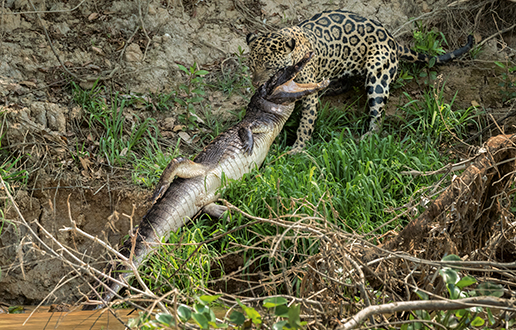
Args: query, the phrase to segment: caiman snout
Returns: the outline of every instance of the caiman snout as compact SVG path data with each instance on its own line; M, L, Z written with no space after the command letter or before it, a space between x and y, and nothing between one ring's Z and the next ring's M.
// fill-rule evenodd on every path
M273 87L273 90L268 92L265 98L269 101L278 104L289 104L305 96L319 91L325 88L329 85L329 80L325 79L319 83L312 83L302 84L294 82L294 80L298 73L303 69L313 56L313 52L309 52L295 65L279 70L268 82L269 88Z

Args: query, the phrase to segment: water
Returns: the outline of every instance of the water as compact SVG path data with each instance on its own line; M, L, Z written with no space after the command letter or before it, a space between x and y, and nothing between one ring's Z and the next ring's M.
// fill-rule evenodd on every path
M29 316L34 307L26 307L26 312L21 314L0 314L0 329L47 330L53 329L72 330L102 329L107 330L125 330L124 325L119 322L111 312L107 311L87 311L75 310L68 312L48 312L48 307L40 307L29 319ZM125 322L130 318L137 318L139 314L135 311L131 313L132 309L124 309L120 310L116 310L117 315Z

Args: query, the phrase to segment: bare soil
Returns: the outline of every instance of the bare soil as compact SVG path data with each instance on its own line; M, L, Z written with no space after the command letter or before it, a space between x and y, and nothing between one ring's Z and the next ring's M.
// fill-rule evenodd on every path
M97 79L111 90L147 95L175 90L182 77L176 64L191 66L194 62L216 75L226 59L236 57L239 46L246 50L245 35L249 32L262 32L297 23L322 10L344 8L378 19L393 32L402 27L396 34L401 42L409 42L411 24L403 26L410 18L434 11L436 15L426 16L428 24L441 30L447 36L451 49L460 46L468 33L474 33L477 43L493 35L474 61L467 57L439 69L448 102L457 93L455 108L476 106L486 110L488 120L502 117L512 109L511 104L503 102L500 87L503 70L492 61L515 61L516 37L514 29L495 34L514 25L515 3L507 0L478 2L484 6L446 6L453 1L387 0L363 1L358 0L324 1L299 0L147 1L83 1L5 0L0 8L0 112L4 112L1 128L1 147L22 158L21 167L30 173L27 185L13 185L17 206L24 218L44 242L56 250L61 249L49 240L37 222L63 244L73 248L86 263L98 260L103 251L96 243L58 230L70 224L70 217L82 229L116 246L133 225L137 224L148 207L145 201L150 192L131 183L131 168L110 167L101 159L91 159L88 165L78 163L70 157L77 143L88 142L89 131L83 111L72 101L70 81L74 80L84 88L90 88ZM12 204L1 202L5 217L0 238L0 299L10 304L35 304L47 298L47 303L74 303L89 290L81 276L68 276L72 270L50 254L29 234ZM247 103L241 95L227 96L217 91L210 91L207 97L225 119L231 110L240 109ZM155 116L171 145L180 138L167 124L167 118L175 119L179 113L173 109L167 113L158 113L133 107L125 111L144 117ZM415 98L420 96L419 84L411 83L391 93L387 116L396 113L399 104L405 104L403 91ZM181 153L192 154L207 141L191 145L181 141ZM352 96L346 94L330 99L337 103L345 103ZM502 123L501 131L512 132L512 119ZM31 3L35 6L41 20L34 14ZM499 15L487 15L490 10Z

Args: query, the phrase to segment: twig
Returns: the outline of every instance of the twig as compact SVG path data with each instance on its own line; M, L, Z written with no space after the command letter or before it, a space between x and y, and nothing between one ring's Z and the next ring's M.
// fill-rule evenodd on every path
M429 176L443 173L447 173L457 171L463 170L474 160L476 156L454 164L448 164L443 167L439 170L426 172L414 170L406 171L402 171L399 173L403 175L422 176Z
M32 6L34 10L34 11L14 12L7 13L3 13L3 14L8 15L28 14L48 13L59 13L70 12L74 11L80 7L86 0L82 0L78 5L71 9L56 10L48 11L37 11L34 6Z
M147 39L147 45L146 45L143 57L141 61L142 63L145 60L148 48L151 42L151 40L146 31L145 26L143 21L143 17L141 9L141 4L140 0L136 0L136 1L138 4L139 17L141 24L142 29Z
M511 110L507 115L500 119L491 123L491 124L486 127L479 132L465 140L464 142L467 143L475 139L479 136L483 134L487 131L491 129L495 126L499 127L499 125L507 119L516 115L516 110ZM502 132L501 129L500 132Z
M500 31L499 31L492 35L486 38L479 43L476 47L480 47L485 43L491 39L497 36L510 31L516 27L516 24L513 24L513 25Z
M127 40L119 56L119 61L121 61L127 47L130 43L133 38L139 29L141 27L137 26L133 33Z
M59 282L50 293L48 293L46 297L35 307L22 325L25 325L26 323L32 316L37 310L37 309L41 307L54 292L67 283L79 277L79 275L76 275L62 282L65 278L73 272L77 272L74 270L61 278Z
M157 297L147 286L143 281L139 275L138 270L132 260L126 257L115 249L114 249L106 243L96 237L94 237L78 228L74 220L70 219L72 223L72 227L66 227L59 230L63 232L72 231L80 234L85 237L99 244L109 251L116 255L120 259L123 261L124 265L128 267L132 271L133 275L144 290L140 293L145 293L149 298L157 299ZM168 310L161 301L158 304L160 308L164 313L168 313ZM127 284L119 281L114 281L126 288ZM88 265L89 269L91 267Z
M55 49L51 39L45 26L43 23L42 19L40 17L39 13L36 9L32 1L28 0L28 1L32 7L45 34L48 42L54 54L61 66L69 75L82 82L86 82L87 81L83 79L74 74L70 71L68 69L64 64L61 59L58 55L56 49Z
M453 300L410 301L404 302L398 302L386 304L367 307L358 313L352 316L350 320L341 320L344 324L336 328L338 330L344 330L356 328L360 324L367 318L376 314L390 314L403 311L424 310L453 310L474 307L495 307L503 310L516 311L511 301L507 299L488 297L474 297L472 298L468 298Z

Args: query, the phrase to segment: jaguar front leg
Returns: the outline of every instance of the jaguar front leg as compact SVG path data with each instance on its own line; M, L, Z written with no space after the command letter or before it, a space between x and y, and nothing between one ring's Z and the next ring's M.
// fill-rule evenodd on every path
M297 138L293 146L292 150L289 151L290 154L295 154L299 152L305 148L306 144L311 138L313 131L315 121L317 117L317 113L318 97L317 92L313 94L309 95L302 99L302 113L299 126L297 132Z
M175 176L182 178L191 178L199 176L205 176L209 170L207 166L202 164L196 163L188 159L181 157L179 157L172 160L167 166L163 172L150 200L154 204L166 191L170 185L173 180Z

